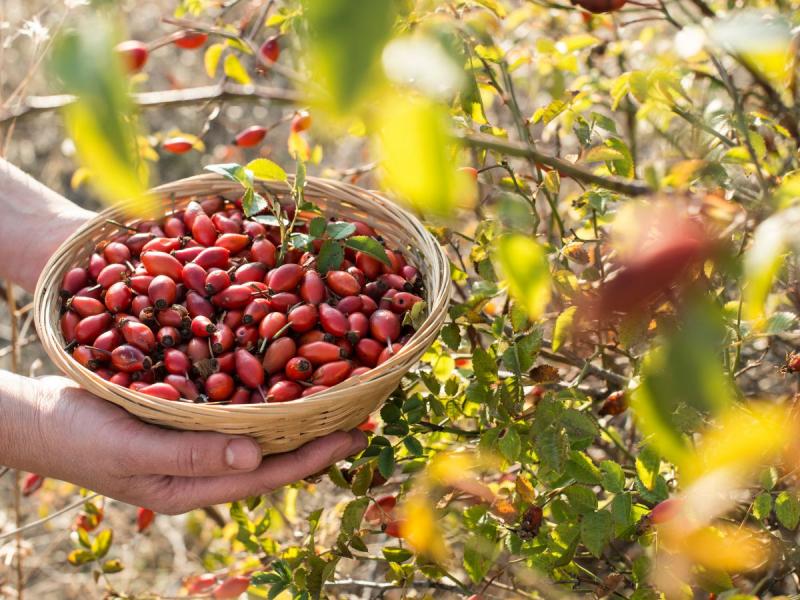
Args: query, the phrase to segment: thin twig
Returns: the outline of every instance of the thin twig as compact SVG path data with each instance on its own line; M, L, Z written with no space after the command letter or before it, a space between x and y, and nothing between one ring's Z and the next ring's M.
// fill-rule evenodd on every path
M639 196L651 194L655 191L644 182L634 180L626 180L616 177L598 175L584 168L559 158L542 153L521 142L505 140L486 134L457 134L458 138L468 145L497 151L512 156L528 158L557 170L564 176L568 176L578 181L595 185L599 187L631 196Z
M131 95L134 101L140 108L149 108L188 105L206 102L212 100L244 100L248 101L267 100L284 103L298 103L302 101L302 97L294 91L277 87L246 85L227 83L222 86L216 85L202 86L177 90L168 90L138 93ZM75 97L70 95L53 95L49 96L29 96L17 106L0 115L0 126L14 119L32 116L36 114L60 109L75 102Z
M30 523L8 532L0 534L0 541L16 536L22 533L38 527L48 522L65 513L70 511L99 496L96 492L51 514L46 517Z

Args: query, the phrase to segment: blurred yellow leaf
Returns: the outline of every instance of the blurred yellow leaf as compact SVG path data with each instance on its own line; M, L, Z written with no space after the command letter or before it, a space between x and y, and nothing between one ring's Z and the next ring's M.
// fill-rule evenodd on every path
M73 174L70 181L70 186L72 190L76 190L89 180L92 174L88 168L84 167L78 167Z
M703 474L720 469L725 469L747 477L775 458L797 434L796 424L789 413L783 407L751 405L747 407L735 407L719 417L712 428L705 433L696 448L697 458L683 465L682 471L687 480L696 478Z
M207 75L213 78L216 74L219 62L222 54L225 49L225 45L220 43L216 43L207 48L204 55L204 64Z
M424 494L418 492L408 496L406 500L401 506L401 535L417 553L422 554L437 562L442 562L446 559L448 554L443 536L438 523L433 507Z
M532 321L539 319L544 312L551 297L551 279L548 260L544 250L534 239L521 235L508 235L500 238L497 245L496 256L504 277L507 281L510 293L527 312Z
M668 549L679 552L693 562L711 569L717 569L729 572L741 572L751 570L763 564L770 556L770 546L767 538L748 528L728 523L718 523L712 526L707 526L672 539Z
M245 68L244 68L236 55L232 54L228 54L225 58L224 63L224 74L237 82L243 84L247 84L251 83L251 79Z
M444 106L422 98L394 94L385 98L380 109L378 124L380 151L385 169L383 184L401 199L408 202L421 212L443 216L449 216L462 199L474 197L474 192L469 183L469 179L457 172L454 153L455 141L449 132L449 119Z
M67 129L75 144L77 155L83 167L92 173L91 183L106 203L126 202L129 210L137 216L150 216L155 213L155 200L147 194L146 166L140 156L133 102L128 93L128 84L119 55L114 50L114 32L109 22L98 15L86 21L82 28L65 33L57 39L50 63L66 91L76 96L76 101L63 109Z
M755 230L752 243L745 255L744 264L746 285L744 289L745 315L749 320L757 320L764 316L767 300L774 280L784 263L784 255L789 251L789 242L794 241L796 232L800 224L800 207L792 207L776 214L761 223Z

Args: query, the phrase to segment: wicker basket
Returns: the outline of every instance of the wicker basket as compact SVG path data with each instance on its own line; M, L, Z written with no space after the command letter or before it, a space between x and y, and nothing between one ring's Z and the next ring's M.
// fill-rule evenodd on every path
M428 316L414 335L395 356L367 373L353 377L316 395L285 403L248 405L196 404L186 401L166 401L109 383L71 358L64 350L65 343L59 327L59 289L64 273L73 266L86 263L96 244L118 233L119 229L108 221L126 219L124 207L109 208L88 222L62 245L46 265L35 291L35 324L47 354L64 373L89 391L118 405L148 422L181 430L206 430L251 436L259 442L265 454L290 451L313 439L335 431L354 428L380 407L399 383L402 377L418 360L435 339L445 319L450 293L449 261L434 238L416 218L376 193L340 182L309 177L305 196L331 216L361 220L372 226L384 237L388 246L402 249L410 263L417 267L424 278ZM163 199L164 213L182 209L194 196L217 195L232 199L242 193L239 185L210 173L163 185L153 190ZM281 198L288 197L288 187L286 183L259 181L257 185Z

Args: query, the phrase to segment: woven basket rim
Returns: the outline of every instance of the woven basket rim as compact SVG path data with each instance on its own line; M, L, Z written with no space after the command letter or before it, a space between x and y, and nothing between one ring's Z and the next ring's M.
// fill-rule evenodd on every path
M87 377L104 387L115 386L133 398L140 404L154 408L179 404L187 410L196 409L204 414L255 413L291 410L293 406L299 410L327 403L344 390L393 375L406 347L427 334L429 329L441 326L441 318L437 318L434 309L449 304L451 293L449 260L443 260L445 270L444 279L447 283L436 290L426 290L427 317L399 352L380 365L361 375L353 376L330 388L307 397L279 403L235 404L213 403L196 403L183 399L175 401L158 398L108 382L94 372L74 361L76 367ZM105 223L112 214L124 210L132 202L123 202L103 210L85 223L60 245L43 268L34 293L34 312L36 329L41 339L45 327L52 325L52 320L43 314L43 287L47 285L51 274L61 255L74 240ZM150 191L153 195L187 197L203 194L183 194L179 191L181 187L192 184L219 184L233 192L240 188L239 184L214 173L204 173L159 185ZM379 192L340 181L308 175L307 182L368 194L385 199ZM283 183L287 194L294 176L290 174L286 183L256 178L255 183L263 189ZM397 210L429 236L433 238L416 216L396 205ZM73 360L61 347L60 352L66 360ZM219 192L209 191L204 194L211 195ZM445 252L436 244L443 256ZM136 218L127 222L136 222Z

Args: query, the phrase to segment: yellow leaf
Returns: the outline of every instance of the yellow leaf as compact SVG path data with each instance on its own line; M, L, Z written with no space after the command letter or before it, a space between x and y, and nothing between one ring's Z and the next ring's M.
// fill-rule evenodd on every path
M79 159L93 175L92 182L102 196L110 201L114 200L118 202L129 201L128 207L132 213L138 216L151 216L156 214L156 203L154 198L147 193L146 188L135 170L131 170L128 165L121 160L118 152L114 149L92 113L84 103L76 102L65 108L65 119L68 130L75 143Z
M225 45L221 43L216 43L207 48L204 55L204 64L207 75L213 78L216 74L219 62L222 54L225 49Z
M224 74L237 82L243 84L250 84L251 80L250 76L242 65L237 56L233 54L229 54L225 57L224 64Z
M418 492L409 496L401 507L401 535L416 552L424 555L436 562L442 563L446 558L448 554L442 534L433 507L424 494Z
M741 572L751 570L759 566L770 557L770 547L767 538L752 530L729 523L717 523L716 525L701 528L684 536L678 550L693 562L711 569L716 569L731 572Z
M291 157L296 159L299 158L304 161L308 161L310 157L310 146L302 134L295 132L291 132L288 138L288 151Z
M745 408L734 408L719 418L713 427L702 438L696 449L697 458L684 466L683 473L689 480L710 472L723 469L745 476L750 475L765 464L775 459L796 434L795 423L786 410L780 407L767 405L763 406L751 405Z
M462 199L472 197L466 178L458 176L453 149L456 144L450 133L448 115L443 106L428 100L395 94L385 99L380 108L379 125L379 151L382 156L385 170L382 184L421 212L443 216L449 216Z
M88 168L84 167L78 167L73 174L70 181L70 186L72 190L76 190L89 180L92 174Z
M530 319L534 321L538 320L544 312L551 298L551 279L547 257L544 250L534 239L521 235L508 235L500 238L497 245L496 256L511 294L527 311Z

